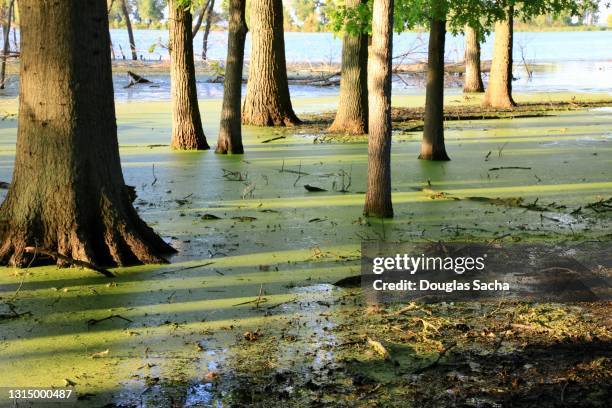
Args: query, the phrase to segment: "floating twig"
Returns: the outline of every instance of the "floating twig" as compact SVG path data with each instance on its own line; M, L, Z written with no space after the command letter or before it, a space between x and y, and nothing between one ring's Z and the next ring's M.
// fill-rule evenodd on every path
M529 167L513 166L504 166L500 167L494 167L489 169L488 171L492 171L507 170L511 169L526 170L530 170L533 168Z
M92 326L102 322L105 321L117 318L131 323L134 321L117 314L113 314L104 318L98 319L93 319L93 318L88 320L87 323L88 326Z
M287 136L279 136L277 137L272 138L268 139L267 139L261 142L262 143L267 143L278 140L283 139L287 138L285 137Z

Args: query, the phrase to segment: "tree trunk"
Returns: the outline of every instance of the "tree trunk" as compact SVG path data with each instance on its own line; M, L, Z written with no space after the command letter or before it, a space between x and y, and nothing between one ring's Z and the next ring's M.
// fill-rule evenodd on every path
M6 64L8 56L10 49L10 39L11 22L13 14L14 0L10 0L8 8L6 15L6 23L3 24L3 49L2 60L0 70L0 89L5 89L6 71Z
M368 53L368 35L364 33L356 35L345 34L343 40L342 62L339 105L334 121L328 130L331 132L357 134L368 134L368 94L367 75ZM361 4L365 4L368 0L346 0L346 7L356 7Z
M132 206L122 173L119 154L109 44L108 17L105 0L41 2L37 0L21 0L21 41L19 123L14 173L9 192L0 209L0 260L24 267L29 261L26 247L32 246L58 253L72 259L103 265L165 262L161 255L174 251L142 221Z
M242 142L240 113L241 105L242 75L244 59L244 51L245 41L248 29L246 23L245 10L246 0L229 0L229 23L228 46L226 65L226 72L224 84L224 92L219 135L216 149L216 153L227 154L242 154L244 151Z
M129 11L127 5L126 0L121 0L121 8L126 24L126 29L127 29L130 46L133 61L138 59L135 43L131 22L129 15Z
M213 12L215 0L209 0L208 4L208 8L206 13L206 19L203 36L202 60L204 61L207 60L208 40L210 32L212 21Z
M195 38L202 24L203 20L204 17L208 8L208 5L210 0L208 0L201 8L199 11L196 21L192 29L192 38Z
M190 11L176 0L169 0L169 19L170 41L169 45L170 57L172 112L172 135L171 148L182 150L204 150L209 149L203 130L200 113L198 105L195 70L193 54L192 27L192 17Z
M445 150L444 133L444 114L443 110L444 98L444 56L446 25L446 20L431 19L428 52L428 73L426 91L426 100L424 122L424 130L419 159L442 161L450 160Z
M465 37L466 41L465 48L465 66L464 93L479 93L484 92L484 87L481 72L481 62L480 58L481 54L479 37L477 30L466 24L465 29Z
M391 80L392 70L391 61L392 55L393 11L393 0L374 0L372 17L372 43L368 65L369 115L368 164L367 192L365 199L364 214L368 216L393 217L391 194L391 134L392 130L391 117Z
M251 9L252 49L249 66L249 76L246 95L242 111L242 124L262 126L292 126L300 123L292 108L289 91L286 68L283 23L283 9L282 0L251 0Z
M510 5L507 13L507 19L495 23L495 33L493 57L488 86L485 95L482 106L496 108L511 108L516 105L512 97L513 36L513 7Z

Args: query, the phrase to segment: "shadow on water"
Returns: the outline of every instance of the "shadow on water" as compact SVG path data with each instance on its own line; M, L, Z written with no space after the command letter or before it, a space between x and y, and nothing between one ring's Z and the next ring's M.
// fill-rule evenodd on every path
M142 217L182 252L170 264L116 269L117 278L108 281L87 271L46 267L18 271L7 268L0 276L0 314L10 313L8 303L25 316L0 320L0 365L6 373L0 379L0 386L63 386L65 378L75 382L79 394L91 404L113 403L126 406L217 405L231 401L245 405L274 396L309 404L334 402L321 396L324 392L334 393L325 380L347 381L337 356L338 330L365 330L367 326L354 326L358 316L342 314L352 299L345 299L346 292L328 284L358 273L361 240L489 240L510 234L517 240L603 239L610 230L610 218L586 209L587 205L610 195L609 150L595 135L607 133L612 117L600 112L573 112L557 117L455 123L447 132L451 163L430 163L417 160L418 145L412 135L400 135L394 140L392 165L396 219L382 222L362 217L367 151L366 143L316 145L298 133L283 131L285 138L267 143L261 142L279 135L278 130L245 128L246 154L242 157L219 156L209 152L179 153L168 150L169 122L168 104L118 104L121 150L126 183L137 187L136 205ZM16 128L14 119L0 122L1 154L0 181L10 180ZM470 196L520 198L543 206L555 202L567 208L541 212L465 199ZM212 145L218 125L218 102L202 102L206 131ZM571 128L554 146L547 145L552 131L562 126ZM334 189L342 175L350 174L351 184L348 194ZM329 191L316 194L305 191L304 184L316 185ZM506 166L530 167L526 170L489 170Z

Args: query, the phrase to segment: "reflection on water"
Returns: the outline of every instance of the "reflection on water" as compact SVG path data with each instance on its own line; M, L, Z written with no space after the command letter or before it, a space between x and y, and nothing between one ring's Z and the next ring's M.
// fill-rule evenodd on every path
M533 76L529 78L523 63L516 63L514 69L515 80L512 87L515 92L567 92L590 93L612 93L612 61L573 61L554 63L545 63L529 66ZM123 73L117 73L113 75L116 100L121 102L140 101L159 101L170 100L170 79L169 74L159 73L145 75L155 84L144 84L125 88L128 82L127 75ZM393 92L397 95L425 94L425 82L423 76L416 76L404 74L401 79L397 78L393 81ZM295 98L304 97L338 96L339 88L335 86L325 87L302 85L290 85L291 96ZM223 95L223 83L209 83L210 76L199 75L197 81L198 98L203 99L221 99ZM13 98L18 95L18 77L13 75L9 77L5 90L0 91L0 97ZM458 76L451 81L447 82L447 93L460 93L462 88L462 78ZM484 74L485 86L488 79L488 74ZM243 85L243 96L246 91L246 85Z
M220 401L216 399L214 383L214 379L210 379L203 382L197 382L188 389L183 406L186 407L200 407L205 406L210 407L214 406L221 407L222 405ZM205 353L206 357L206 367L209 373L217 373L220 366L220 361L224 359L224 357L228 350L225 349L219 352L214 350L210 350Z

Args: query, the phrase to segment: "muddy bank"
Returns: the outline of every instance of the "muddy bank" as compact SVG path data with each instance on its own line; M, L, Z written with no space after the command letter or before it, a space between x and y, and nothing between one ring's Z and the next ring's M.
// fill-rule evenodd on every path
M317 316L323 334L316 336L316 349L302 357L298 346L289 357L282 351L302 342L293 335L292 323L288 322L285 334L274 333L245 343L241 353L228 361L233 365L235 385L228 394L237 405L278 406L278 401L293 406L344 406L429 407L452 406L531 406L552 407L564 405L592 407L605 406L611 391L609 381L612 368L612 323L609 318L610 304L578 304L572 305L508 303L472 303L424 305L413 303L387 307L363 304L359 290L341 292L329 309L318 309Z
M516 107L508 109L499 109L483 108L480 104L483 95L466 95L462 96L447 97L444 109L444 121L470 121L503 119L534 118L546 116L554 116L561 112L599 108L612 107L612 98L587 98L583 96L567 95L566 99L562 98L551 99L547 102L531 100L520 101ZM392 109L392 118L395 132L418 132L423 130L424 107L402 107L395 105ZM365 138L365 136L334 134L327 133L327 129L334 120L335 112L329 111L321 113L302 115L305 125L323 134L316 141L351 141Z

